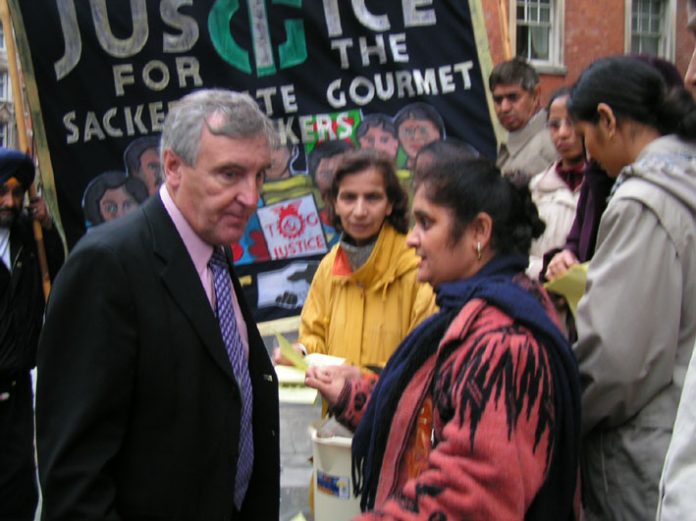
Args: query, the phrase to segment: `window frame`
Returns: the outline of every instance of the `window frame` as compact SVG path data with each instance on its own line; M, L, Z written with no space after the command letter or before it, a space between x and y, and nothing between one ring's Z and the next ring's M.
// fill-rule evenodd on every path
M9 84L10 80L9 70L0 70L0 76L4 77L4 83L0 82L0 102L10 102L10 88Z
M550 0L551 7L550 14L549 55L549 60L541 60L531 59L527 61L535 67L538 72L548 74L565 74L567 69L564 63L564 28L565 0ZM517 6L518 0L509 0L508 6L508 10L510 41L513 55L517 55Z
M676 43L675 39L676 31L676 17L677 9L676 0L664 0L665 5L664 12L664 21L665 25L662 36L658 45L658 52L657 56L673 62L675 59L675 53ZM634 0L625 0L625 38L624 47L627 54L632 53L632 42L633 32L632 28L633 6Z

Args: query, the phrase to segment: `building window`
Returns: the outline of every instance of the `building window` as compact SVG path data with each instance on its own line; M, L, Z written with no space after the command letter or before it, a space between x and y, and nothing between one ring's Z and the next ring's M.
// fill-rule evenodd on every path
M0 49L5 49L5 45L4 28L2 24L0 22Z
M8 74L5 70L4 72L0 72L0 101L8 101Z
M0 146L5 147L9 146L8 145L7 140L7 125L8 124L0 123Z
M522 57L542 70L546 67L562 67L563 58L562 53L563 14L564 4L563 0L511 0L511 32L510 36L515 48L515 54Z
M626 48L628 52L640 54L648 54L662 57L670 60L674 60L674 35L676 28L676 9L675 0L629 0L631 5L627 7L627 37Z

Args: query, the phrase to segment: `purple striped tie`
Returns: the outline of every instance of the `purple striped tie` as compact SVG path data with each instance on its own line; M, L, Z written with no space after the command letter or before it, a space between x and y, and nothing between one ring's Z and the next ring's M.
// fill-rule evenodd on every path
M212 271L216 301L217 313L223 339L232 368L239 387L242 400L242 413L240 421L239 456L237 463L234 496L235 506L240 510L247 490L253 467L254 450L252 420L253 400L253 392L249 374L247 356L238 329L232 301L232 288L227 259L221 248L215 248L208 265Z

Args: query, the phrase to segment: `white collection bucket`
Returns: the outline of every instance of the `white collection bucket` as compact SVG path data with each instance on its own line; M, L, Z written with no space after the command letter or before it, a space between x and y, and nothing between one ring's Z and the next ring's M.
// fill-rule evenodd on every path
M337 436L326 438L318 437L315 427L309 427L313 444L314 496L314 515L315 521L349 521L360 513L359 498L353 497L353 487L351 469L351 438Z

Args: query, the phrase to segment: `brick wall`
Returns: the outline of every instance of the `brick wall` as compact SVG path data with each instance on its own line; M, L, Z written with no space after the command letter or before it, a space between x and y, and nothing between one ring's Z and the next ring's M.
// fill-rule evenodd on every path
M565 9L564 52L563 63L567 70L565 74L541 74L543 100L547 99L549 94L559 87L565 85L571 85L588 65L597 58L604 56L624 53L625 46L624 35L625 23L625 0L565 0ZM685 29L686 17L686 0L677 0L677 27L675 57L675 62L682 75L686 70L694 45L693 40ZM499 0L482 0L493 63L498 63L504 59L499 18Z

